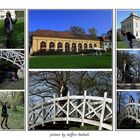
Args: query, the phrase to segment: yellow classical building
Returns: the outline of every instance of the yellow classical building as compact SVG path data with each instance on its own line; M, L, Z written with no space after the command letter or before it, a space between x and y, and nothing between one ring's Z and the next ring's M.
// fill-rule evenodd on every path
M89 49L96 50L103 50L103 48L100 44L100 40L99 39L89 35L81 35L73 34L69 32L61 32L49 30L37 30L31 35L33 35L32 42L32 47L30 53L33 53L38 51L42 49L50 50L52 51L56 50L64 52L81 52L83 50L91 50Z

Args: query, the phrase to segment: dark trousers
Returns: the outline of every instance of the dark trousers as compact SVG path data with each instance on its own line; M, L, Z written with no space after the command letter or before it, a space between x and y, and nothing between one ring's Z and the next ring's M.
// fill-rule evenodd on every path
M5 47L7 48L11 48L11 41L12 31L11 31L5 34Z
M2 128L3 126L4 121L5 122L5 126L7 126L8 119L8 115L7 114L4 118L3 116L3 119L1 123Z

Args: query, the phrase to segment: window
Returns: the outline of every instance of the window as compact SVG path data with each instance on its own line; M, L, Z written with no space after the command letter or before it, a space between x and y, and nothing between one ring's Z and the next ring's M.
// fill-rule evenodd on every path
M49 48L52 49L56 48L55 47L55 46L54 42L50 42L49 44Z
M90 42L89 47L90 48L92 48L92 44Z
M40 44L40 49L46 49L46 42L42 41Z
M82 44L80 42L78 45L78 51L81 52L82 50Z
M72 43L72 52L76 52L76 44L74 43Z
M97 47L97 44L94 44L94 47Z
M136 36L138 37L138 32L136 32Z
M69 52L70 50L70 44L69 43L65 43L65 52Z
M62 45L63 46L61 42L58 42L57 47L58 49L62 49Z
M84 49L87 49L87 45L88 44L84 43Z

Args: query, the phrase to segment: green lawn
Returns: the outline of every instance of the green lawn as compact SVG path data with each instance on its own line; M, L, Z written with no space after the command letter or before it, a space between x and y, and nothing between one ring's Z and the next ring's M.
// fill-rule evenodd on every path
M88 55L83 55L85 56L79 55L54 55L38 56L31 56L29 59L29 68L111 68L112 59L112 55L109 53L104 54L100 56Z
M117 48L125 48L123 49L128 48L127 43L124 41L117 41Z
M18 89L21 90L19 89L23 90L24 88L24 80L19 79L16 81L12 81L8 79L5 79L3 83L1 84L0 85L0 89Z
M12 47L10 48L24 48L24 18L18 18L18 20L14 26L13 24L13 31L11 39L11 43L10 41ZM2 20L0 20L0 47L2 43L3 45L5 40L4 37L5 39L4 34L4 21Z
M24 129L24 107L23 106L19 106L18 105L17 110L15 113L12 109L8 109L9 118L8 121L8 125L10 129ZM2 119L2 118L0 115L0 123ZM1 105L0 107L1 109Z

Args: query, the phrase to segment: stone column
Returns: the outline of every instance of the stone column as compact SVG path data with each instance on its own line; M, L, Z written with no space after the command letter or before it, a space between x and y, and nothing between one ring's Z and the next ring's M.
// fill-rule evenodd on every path
M65 51L65 41L62 41L62 47L64 53Z
M76 45L76 52L78 52L78 46L79 42L75 43Z
M58 41L54 41L55 46L55 50L56 50L59 48L57 47Z
M49 47L50 41L47 41L46 44L46 49L49 50L50 48Z
M69 45L70 49L70 52L72 52L72 43L74 42L71 42L69 43L70 47Z

